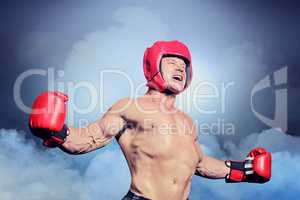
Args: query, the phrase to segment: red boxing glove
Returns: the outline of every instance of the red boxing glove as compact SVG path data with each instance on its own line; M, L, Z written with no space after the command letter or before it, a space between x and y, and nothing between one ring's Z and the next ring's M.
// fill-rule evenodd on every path
M38 137L43 138L43 145L50 147L56 147L64 142L64 141L67 136L68 129L66 125L64 125L65 118L66 114L66 105L65 103L68 99L67 95L60 92L44 92L38 96L34 102L32 107L32 111L29 118L29 126L32 133Z
M255 148L250 152L245 160L240 162L234 161L225 161L226 167L227 165L230 169L230 173L226 176L226 183L239 182L265 183L270 180L271 176L271 153L267 152L265 149L261 148Z

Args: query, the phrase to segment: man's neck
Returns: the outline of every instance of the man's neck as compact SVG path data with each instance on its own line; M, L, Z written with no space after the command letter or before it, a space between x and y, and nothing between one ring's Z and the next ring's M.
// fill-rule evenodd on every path
M164 108L170 110L175 108L175 102L176 96L175 94L159 92L159 91L152 89L149 88L147 92L146 91L146 96L149 96L153 102L157 103L158 104Z

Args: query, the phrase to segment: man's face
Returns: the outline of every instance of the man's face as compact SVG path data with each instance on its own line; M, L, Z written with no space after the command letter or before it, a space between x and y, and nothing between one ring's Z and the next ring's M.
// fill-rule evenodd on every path
M186 83L186 65L183 59L176 57L168 56L163 58L162 57L161 66L161 71L163 78L166 82L169 90L173 91L171 92L177 93L183 91Z

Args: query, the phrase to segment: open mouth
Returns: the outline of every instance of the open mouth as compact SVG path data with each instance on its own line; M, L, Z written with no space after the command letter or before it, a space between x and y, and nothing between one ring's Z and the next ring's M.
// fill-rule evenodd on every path
M183 76L181 75L175 75L172 77L174 80L181 81L183 80Z

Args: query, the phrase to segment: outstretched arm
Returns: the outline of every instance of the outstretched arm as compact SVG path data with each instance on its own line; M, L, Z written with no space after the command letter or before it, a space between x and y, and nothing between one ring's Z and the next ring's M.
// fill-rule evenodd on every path
M70 154L81 154L89 152L102 147L111 142L114 137L126 129L125 128L126 122L122 116L123 110L123 106L129 101L126 99L121 100L112 106L104 115L104 116L95 122L90 124L86 127L82 128L78 128L70 127L68 133L68 135L65 142L59 147L64 151Z
M113 137L125 130L126 121L123 116L126 111L126 108L131 102L129 98L120 100L116 103L106 112L102 118L84 128L70 128L65 124L66 108L66 103L68 99L67 95L58 91L45 91L36 98L33 104L29 119L29 127L32 133L43 140L43 145L50 148L59 147L64 151L71 154L80 154L88 152L104 146L111 141Z
M200 156L200 160L197 166L195 173L195 175L201 176L206 178L215 179L225 178L227 174L231 173L230 172L230 168L226 166L224 161L208 156L203 153L199 144L196 144Z
M264 183L269 181L271 177L271 154L262 148L256 148L251 151L250 152L245 160L241 161L231 161L229 160L225 161L219 160L209 156L204 155L201 150L199 145L197 145L200 157L201 158L198 164L196 169L195 174L206 178L210 178L214 179L225 178L227 183L240 182Z

